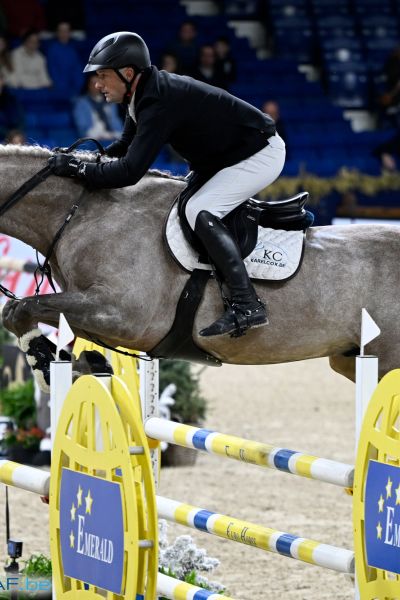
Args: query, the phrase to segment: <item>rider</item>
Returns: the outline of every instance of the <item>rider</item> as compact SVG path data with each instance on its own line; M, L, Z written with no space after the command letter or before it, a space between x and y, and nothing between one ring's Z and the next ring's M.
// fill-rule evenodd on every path
M140 36L130 32L117 32L104 37L93 48L84 72L96 71L98 76L97 89L104 95L107 102L125 103L127 110L125 125L121 138L106 148L107 155L118 159L99 163L84 162L67 154L57 154L49 160L56 175L82 178L93 188L115 188L134 185L143 177L164 144L168 143L189 162L194 175L189 180L190 195L185 211L188 223L205 247L212 261L224 280L230 292L230 304L222 317L199 333L203 336L215 336L228 334L268 324L266 310L251 283L236 243L221 219L253 195L273 182L280 175L285 159L285 144L276 131L274 122L269 116L225 91L187 77L160 71L151 64L148 47Z

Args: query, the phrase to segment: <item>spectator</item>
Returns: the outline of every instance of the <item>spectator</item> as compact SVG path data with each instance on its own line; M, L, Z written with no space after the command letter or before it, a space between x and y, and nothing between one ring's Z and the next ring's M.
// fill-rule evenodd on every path
M116 138L121 134L123 123L119 116L116 104L107 103L104 99L103 95L97 90L96 84L98 79L96 74L93 74L88 77L86 84L86 93L79 97L76 101L73 110L74 121L80 137L94 137L100 141L104 141Z
M15 37L21 37L25 36L27 32L32 30L39 31L45 29L46 25L44 10L41 3L37 0L0 0L0 6L3 10L7 20L8 26L7 30L10 36Z
M18 129L13 129L8 132L8 133L5 139L5 143L7 144L22 145L26 144L26 137L24 133L20 130Z
M38 89L50 87L52 83L48 74L45 56L39 50L39 38L37 33L32 31L26 33L22 40L22 44L11 52L13 71L10 83L13 87L27 89Z
M222 87L225 89L229 89L230 85L236 80L237 73L236 62L232 55L229 39L227 37L221 36L214 42L214 49L216 56L216 68L219 77L223 83Z
M261 110L265 113L269 115L275 122L276 129L279 135L286 141L286 133L284 124L281 117L279 104L273 100L268 100L263 103Z
M174 54L166 52L161 57L160 69L166 71L170 73L179 73L177 57Z
M200 50L199 61L197 67L193 70L192 74L195 79L214 86L223 87L224 83L223 78L219 74L216 67L216 55L213 46L209 45L203 45Z
M0 74L0 137L3 141L10 129L16 128L20 128L23 126L24 116L22 107L19 101L10 90L6 87L4 78Z
M398 170L398 159L400 155L400 133L397 133L394 137L385 142L381 144L373 150L373 155L380 160L382 169L386 171L393 172Z
M197 63L199 48L197 41L197 29L193 22L189 21L185 21L180 27L177 40L170 45L167 50L170 53L174 54L177 58L182 74L191 74Z
M8 47L8 43L6 37L0 34L0 74L4 79L8 83L12 76L13 69L12 64L10 52Z
M82 66L77 51L71 38L71 25L67 22L61 22L57 25L56 32L56 39L50 43L47 53L47 60L48 70L53 83L54 89L67 98L73 97L78 95L84 82L82 74Z

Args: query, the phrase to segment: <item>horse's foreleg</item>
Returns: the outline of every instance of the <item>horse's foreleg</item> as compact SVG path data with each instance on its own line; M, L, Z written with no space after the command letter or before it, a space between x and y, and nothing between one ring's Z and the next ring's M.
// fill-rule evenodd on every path
M68 293L55 294L26 298L20 301L11 301L6 304L2 313L2 317L5 327L17 336L20 348L27 354L27 358L34 371L35 376L44 390L49 386L50 380L49 369L50 363L54 358L54 351L38 327L38 321L57 327L60 313L64 314L75 334L79 335L84 332L101 337L111 337L115 334L118 322L118 313L116 307L107 302L100 294L76 292L77 293L67 292Z

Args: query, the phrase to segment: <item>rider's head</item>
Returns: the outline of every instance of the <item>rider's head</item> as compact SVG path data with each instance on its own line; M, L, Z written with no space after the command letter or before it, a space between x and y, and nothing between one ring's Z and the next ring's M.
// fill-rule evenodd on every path
M137 34L130 32L117 32L103 37L94 47L89 57L88 63L84 69L85 73L96 71L99 75L98 88L104 94L108 102L116 102L129 101L132 93L132 87L139 75L147 68L151 66L149 51L143 39Z

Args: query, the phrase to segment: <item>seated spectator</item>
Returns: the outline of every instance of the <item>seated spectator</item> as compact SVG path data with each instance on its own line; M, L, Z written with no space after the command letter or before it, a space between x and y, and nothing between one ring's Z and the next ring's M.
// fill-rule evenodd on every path
M373 155L380 160L381 164L383 170L393 172L398 170L398 160L400 156L400 133L397 133L394 137L387 141L381 144L373 150Z
M18 129L11 129L7 134L5 139L5 143L8 144L19 145L23 145L27 142L25 134L20 130Z
M216 56L216 69L220 78L223 83L222 87L229 90L229 86L236 81L237 73L236 62L232 55L229 39L221 35L214 43L214 49Z
M5 80L7 84L12 76L13 69L10 52L8 47L8 43L6 37L0 34L0 74Z
M161 56L160 69L163 70L167 71L169 73L179 73L177 57L174 54L166 52Z
M22 41L22 44L11 52L11 59L13 68L13 72L9 84L13 87L27 89L38 89L50 87L52 83L47 70L46 60L43 54L39 50L39 38L37 33L32 31L25 34Z
M276 101L272 100L268 100L263 103L261 110L265 113L269 115L275 122L277 133L286 141L286 134L285 127L280 114L280 109L279 105Z
M46 28L45 16L43 7L39 0L0 0L0 6L4 12L8 25L7 29L8 33L11 37L24 37L28 31L40 31Z
M177 58L180 69L182 74L191 74L192 70L195 68L198 58L199 47L197 41L197 29L193 22L189 21L185 21L180 27L177 40L169 45L166 52L174 54Z
M96 86L97 80L97 75L93 74L88 77L86 84L86 93L79 97L75 102L73 110L73 116L78 133L80 137L92 137L102 141L113 139L119 136L123 127L123 123L118 113L117 105L113 103L107 103L102 94L98 91Z
M61 22L57 25L56 32L56 39L50 43L47 52L47 63L49 74L52 80L54 89L64 95L65 97L70 98L78 95L84 82L82 74L82 65L73 41L71 39L71 27L69 23L65 22Z
M3 141L10 130L23 127L24 121L24 115L22 107L19 101L10 90L6 87L4 78L0 75L0 139Z
M216 55L214 49L211 45L205 45L201 47L198 64L191 74L195 79L214 86L223 87L224 83L224 79L220 75L216 66Z

